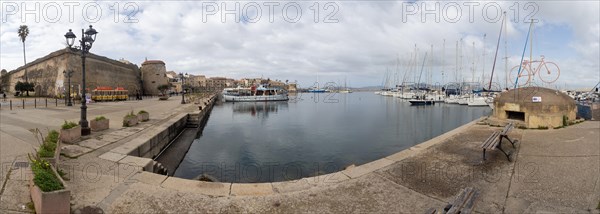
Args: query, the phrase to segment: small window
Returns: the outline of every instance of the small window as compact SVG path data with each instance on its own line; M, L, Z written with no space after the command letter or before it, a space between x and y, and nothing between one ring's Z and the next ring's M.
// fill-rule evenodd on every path
M156 75L158 76L160 74L157 73Z
M524 121L525 121L525 113L523 112L510 111L506 111L508 118L509 119Z
M156 81L152 81L153 85L155 82Z

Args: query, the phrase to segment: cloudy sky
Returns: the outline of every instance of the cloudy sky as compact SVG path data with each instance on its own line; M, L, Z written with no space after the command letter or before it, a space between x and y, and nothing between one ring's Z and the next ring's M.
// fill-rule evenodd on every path
M543 84L536 75L536 84L550 87L569 88L591 87L599 81L600 6L598 1L497 1L416 2L390 1L224 1L181 1L135 2L87 1L35 2L1 1L0 67L9 71L23 65L22 44L17 34L18 25L29 25L30 33L25 43L28 63L65 46L64 35L70 27L79 35L80 29L92 24L99 33L92 52L115 59L123 58L139 65L146 59L159 59L165 61L168 70L213 76L224 76L233 78L256 77L296 81L303 87L308 87L318 80L323 84L331 81L356 87L382 85L385 79L411 82L421 76L421 82L478 81L489 81L503 10L507 15L506 37L501 38L494 81L503 88L505 83L505 55L508 56L508 70L519 64L531 18L536 19L532 36L532 48L527 47L525 59L531 54L535 60L545 54L545 60L555 62L560 68L560 78L554 84ZM423 74L420 72L426 53Z

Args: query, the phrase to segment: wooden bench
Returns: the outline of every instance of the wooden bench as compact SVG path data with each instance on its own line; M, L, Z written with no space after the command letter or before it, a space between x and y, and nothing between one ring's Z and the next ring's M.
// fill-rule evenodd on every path
M424 213L429 214L467 214L471 213L475 204L475 201L480 192L471 187L466 188L462 189L460 193L455 197L453 201L449 202L447 206L442 211L441 209L439 213L437 209L431 208Z
M493 150L498 149L504 153L508 160L512 162L512 154L507 152L502 149L502 141L503 139L507 139L515 149L515 144L518 143L518 140L511 140L508 136L508 132L512 131L513 125L514 124L510 123L506 125L502 131L496 131L491 134L482 144L481 147L483 150L483 160L486 160L486 150Z

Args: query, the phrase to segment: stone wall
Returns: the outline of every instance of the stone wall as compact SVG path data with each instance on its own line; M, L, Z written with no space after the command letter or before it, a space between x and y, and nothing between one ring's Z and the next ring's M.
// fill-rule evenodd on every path
M72 90L78 91L82 80L82 69L81 58L78 52L71 51L70 49L61 49L7 73L1 77L2 89L10 93L14 93L14 86L19 81L24 82L26 72L28 81L34 83L35 93L38 96L58 96L63 94L66 88L67 80L63 75L63 71L72 70L73 72L71 79ZM130 95L132 95L141 90L141 82L140 73L138 67L134 65L124 63L104 57L93 54L88 54L86 60L86 84L88 89L92 90L98 86L123 87L128 90Z
M144 90L144 94L149 95L159 95L160 91L157 88L159 85L168 84L169 79L166 75L166 70L165 63L161 61L157 60L147 60L142 64L141 71L141 76L143 84Z

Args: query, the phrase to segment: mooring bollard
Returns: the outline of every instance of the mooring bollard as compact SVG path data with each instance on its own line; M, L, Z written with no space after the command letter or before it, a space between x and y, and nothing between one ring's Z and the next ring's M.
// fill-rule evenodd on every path
M22 108L25 109L25 101L26 100L22 99Z
M37 108L37 98L34 98L34 108Z
M48 105L48 101L46 97L45 99L45 106L47 109Z
M57 108L58 105L58 99L55 98L55 104Z
M10 105L10 110L12 110L12 100L9 100L10 103L9 107Z

